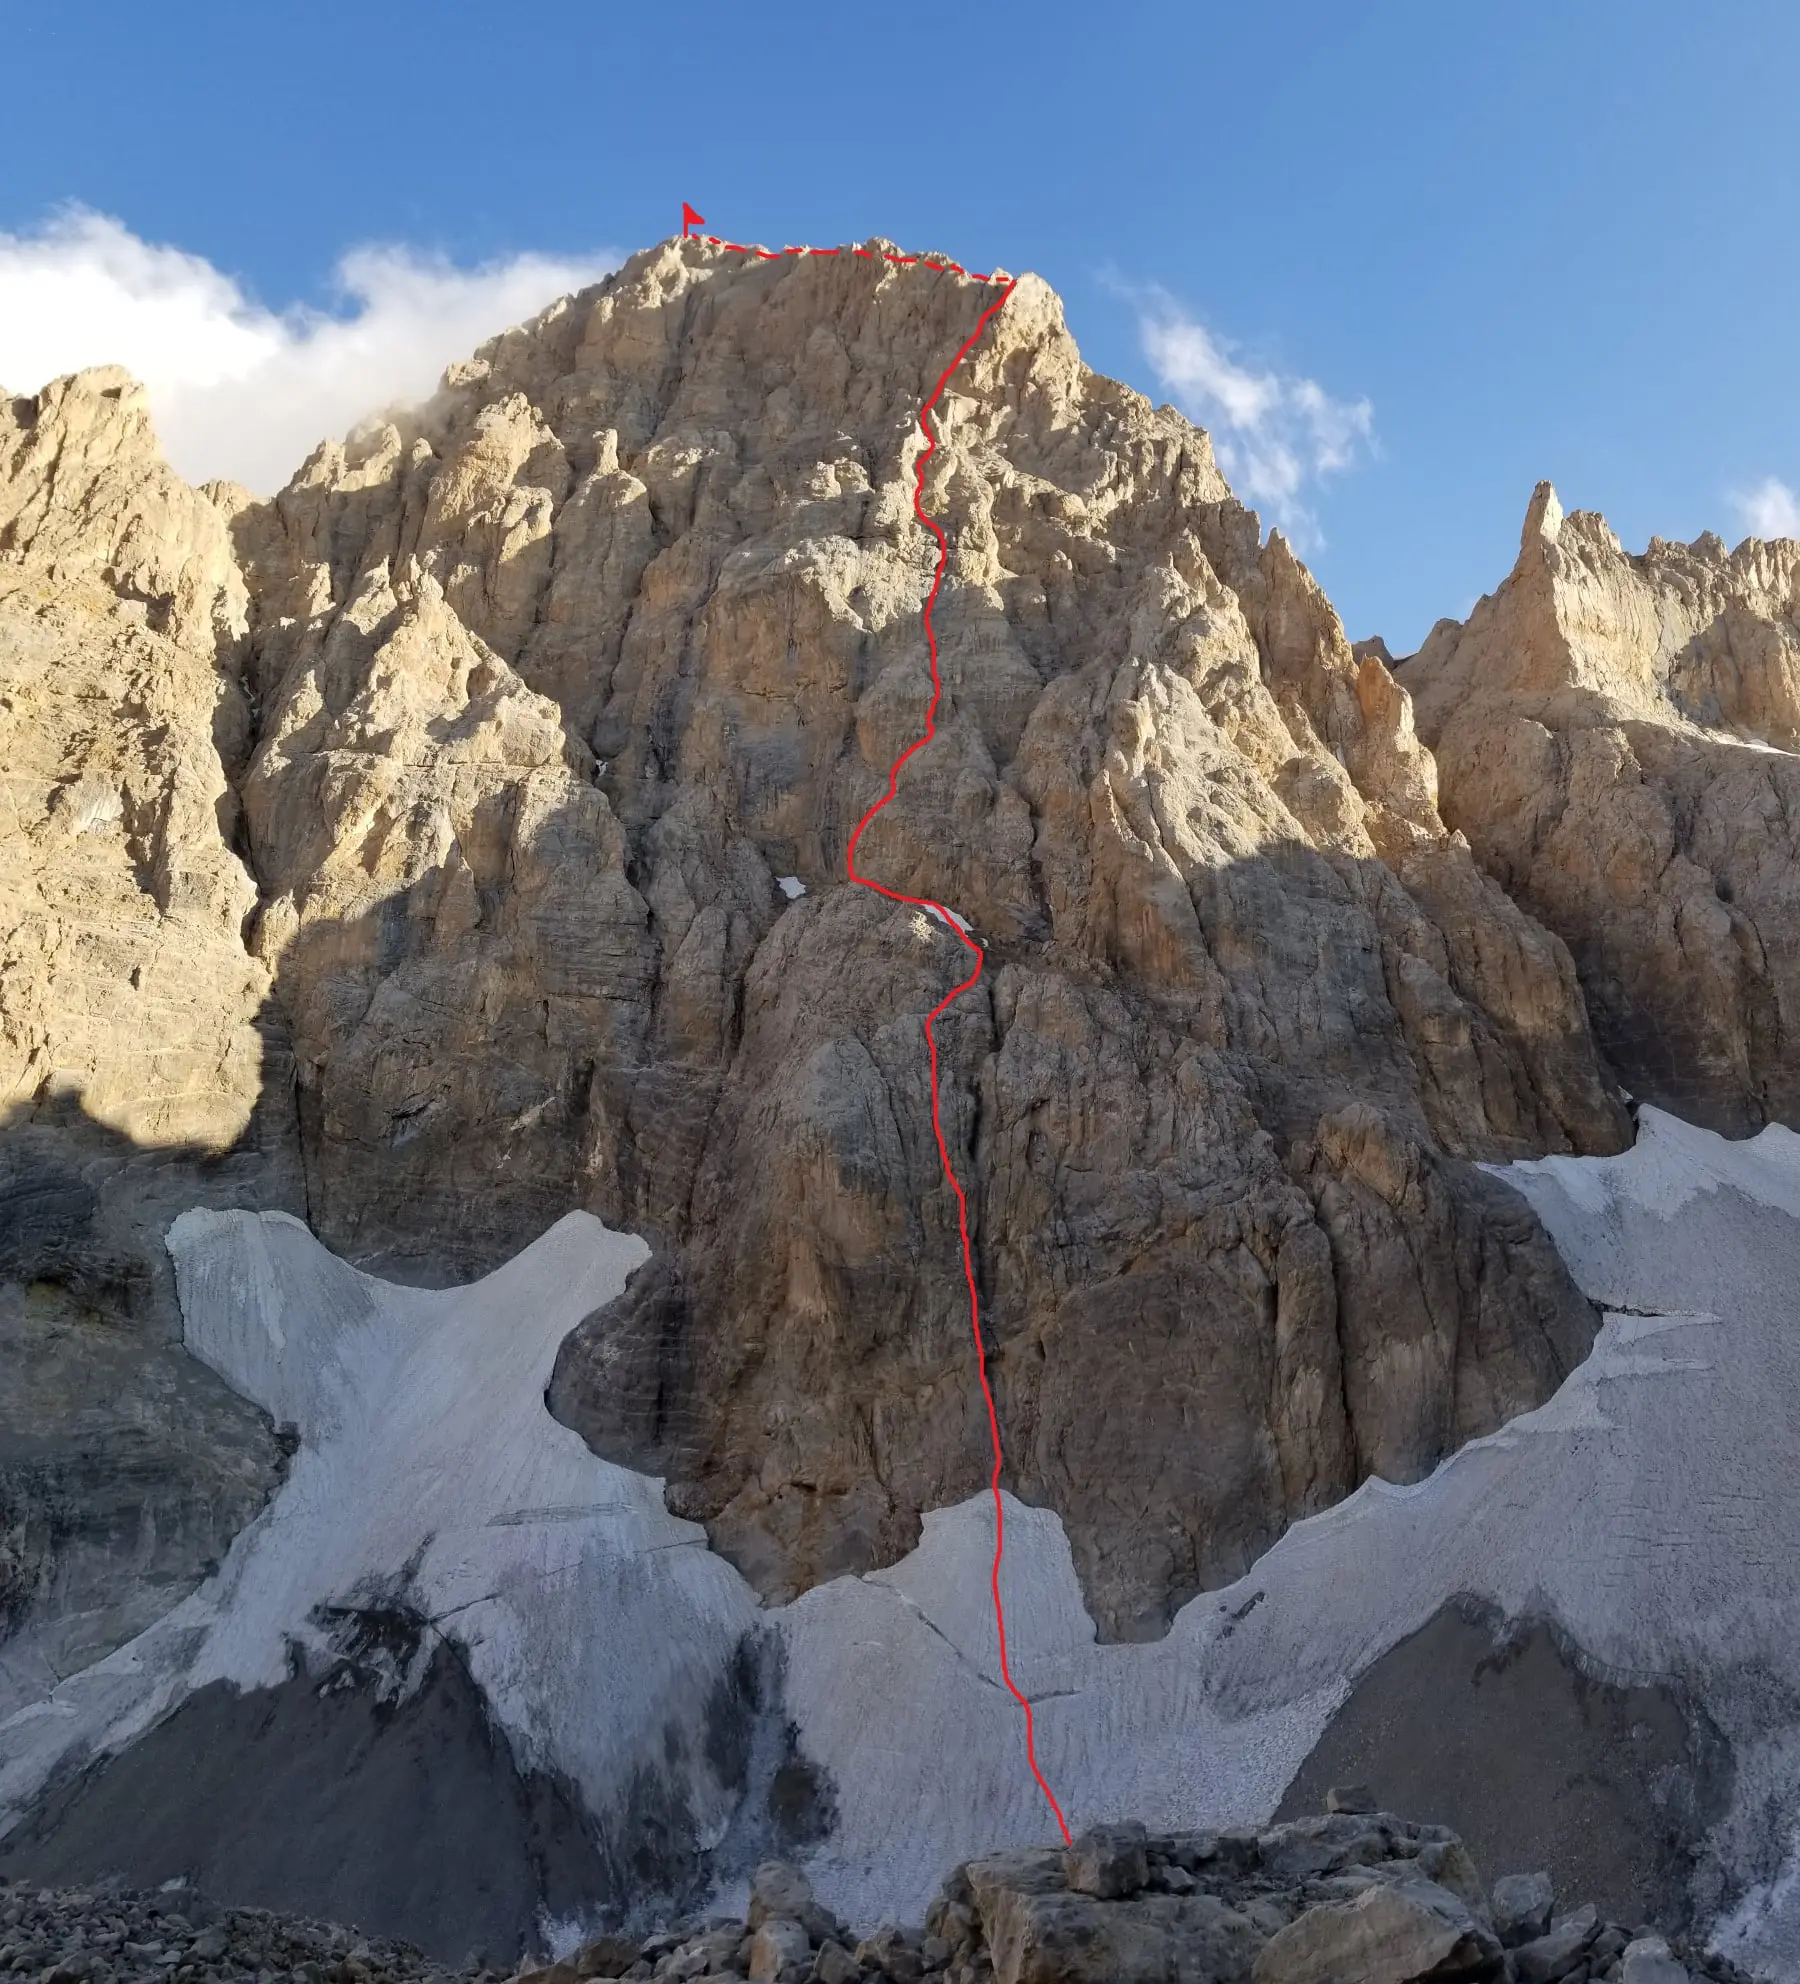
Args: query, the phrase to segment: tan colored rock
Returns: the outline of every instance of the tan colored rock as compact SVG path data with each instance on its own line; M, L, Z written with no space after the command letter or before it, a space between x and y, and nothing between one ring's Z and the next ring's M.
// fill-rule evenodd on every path
M1726 1133L1745 1134L1770 1121L1800 1122L1800 1066L1789 1043L1800 997L1799 845L1791 828L1800 787L1800 544L1747 541L1732 553L1710 534L1685 547L1656 540L1641 557L1628 556L1599 516L1564 513L1547 483L1534 495L1513 574L1462 623L1443 622L1400 675L1416 696L1419 725L1438 755L1445 813L1500 884L1570 946L1604 1051L1634 1093Z
M917 1540L921 1511L976 1491L989 1467L952 1198L941 1175L920 1024L965 968L940 922L844 884L845 842L921 724L928 683L921 616L936 548L911 511L920 403L993 294L954 275L850 256L748 261L692 240L659 246L453 369L432 405L321 447L272 504L185 492L156 465L127 387L49 396L14 449L10 531L62 612L89 585L107 629L141 597L168 723L25 719L55 764L106 783L125 747L177 753L161 840L125 821L98 923L183 935L182 1007L145 1016L154 1080L111 1107L121 1135L242 1136L258 1086L242 1053L256 1008L283 1107L290 1037L309 1219L363 1264L429 1279L484 1270L577 1203L653 1239L657 1261L564 1349L556 1407L605 1452L667 1476L670 1496L771 1596L893 1560ZM1026 276L942 396L923 498L952 543L936 617L944 690L937 731L861 843L864 872L951 905L988 945L987 976L940 1024L944 1134L965 1183L1012 1485L1062 1512L1102 1630L1139 1636L1374 1469L1407 1479L1555 1386L1594 1326L1535 1223L1469 1161L1620 1145L1626 1122L1595 1056L1568 953L1485 876L1442 821L1408 693L1376 653L1356 653L1305 567L1229 495L1203 433L1084 367L1050 290ZM57 991L55 1025L116 1041L128 970L108 961L92 993ZM41 773L29 834L108 814L100 785L52 802ZM114 1077L100 1045L42 1047L22 1021L15 1058L73 1056L96 1097ZM89 887L85 827L41 857L50 893ZM84 525L42 495L51 458L89 464Z
M256 887L230 845L237 812L224 758L242 752L249 723L243 695L218 663L218 640L242 636L246 598L223 516L161 464L139 389L120 372L99 370L56 382L34 401L0 401L0 926L0 1112L76 1097L89 1116L138 1144L227 1148L246 1128L263 1074L255 1019L269 976L242 948L241 925L256 903Z
M1270 1938L1255 1957L1253 1984L1419 1984L1430 1978L1459 1978L1483 1974L1484 1960L1499 1957L1498 1941L1474 1922L1457 1898L1429 1880L1370 1885L1350 1903L1326 1903L1310 1908Z
M295 1195L283 1046L266 1010L272 979L242 940L258 892L238 853L239 811L232 780L248 742L249 707L233 671L248 605L225 514L237 498L192 491L161 462L139 387L115 370L60 379L31 400L0 397L0 1342L0 1581L8 1639L0 1715L146 1625L198 1579L262 1502L282 1463L272 1427L172 1344L180 1329L161 1230L194 1202L290 1203Z
M140 607L154 629L203 654L242 637L248 596L230 544L229 516L250 499L229 484L197 492L175 475L160 456L143 387L117 367L102 367L53 381L32 399L0 399L0 567L26 568L57 587L94 578L123 602Z
M557 1406L607 1453L668 1475L671 1497L770 1595L892 1560L916 1541L920 1511L978 1488L987 1466L953 1212L934 1144L920 1021L963 970L941 924L843 885L844 842L920 725L927 687L920 615L936 548L910 511L920 403L992 294L955 277L845 256L753 263L695 242L664 244L453 370L431 408L321 449L282 495L234 524L255 602L249 673L263 716L243 795L264 900L255 937L294 1035L313 1221L357 1259L425 1275L481 1269L576 1202L653 1236L660 1261L564 1353ZM991 946L988 980L943 1023L945 1127L972 1200L1014 1485L1062 1510L1104 1629L1141 1634L1376 1465L1411 1474L1550 1388L1585 1345L1592 1321L1533 1228L1487 1193L1460 1160L1619 1145L1624 1121L1595 1063L1567 954L1487 881L1441 823L1407 695L1376 657L1357 657L1305 568L1229 496L1203 433L1083 368L1052 292L1028 276L948 387L923 496L953 544L936 618L946 692L937 731L861 844L864 871L952 905ZM1417 1182L1390 1222L1431 1221L1421 1267L1323 1204L1339 1149L1319 1124L1365 1104ZM1400 1404L1345 1412L1343 1317L1416 1316ZM1499 1334L1468 1336L1459 1275Z

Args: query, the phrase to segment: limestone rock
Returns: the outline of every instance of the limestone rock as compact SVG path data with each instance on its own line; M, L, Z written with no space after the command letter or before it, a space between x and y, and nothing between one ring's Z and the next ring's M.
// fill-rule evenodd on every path
M1368 1886L1351 1903L1315 1905L1269 1939L1255 1958L1253 1984L1415 1984L1415 1980L1471 1977L1499 1952L1499 1945L1476 1924L1453 1895L1427 1880Z
M752 1939L748 1973L753 1984L772 1984L790 1974L797 1974L811 1959L812 1946L804 1928L796 1921L778 1916L768 1916L755 1931Z
M14 414L3 542L35 560L33 701L0 713L47 755L17 813L52 896L105 869L93 987L58 985L55 1026L88 1030L64 1049L46 1017L12 1023L16 1085L73 1062L102 1099L121 1012L140 1019L156 1078L104 1105L128 1140L177 1131L255 1162L228 1189L274 1195L297 1138L308 1218L331 1246L380 1271L431 1281L485 1270L576 1205L650 1238L658 1258L564 1347L554 1407L607 1455L647 1469L768 1596L894 1561L917 1540L921 1511L973 1493L988 1467L952 1195L942 1179L920 1026L966 968L940 922L845 884L847 839L919 728L929 686L921 616L937 548L911 512L921 402L993 293L953 275L847 255L750 261L695 241L663 243L452 369L431 405L322 446L273 503L185 492L154 463L131 389L101 379ZM922 497L951 542L936 618L945 690L936 732L860 845L864 872L949 905L980 934L988 969L940 1023L943 1128L969 1209L1012 1486L1061 1512L1101 1631L1140 1637L1373 1471L1404 1481L1553 1390L1590 1342L1594 1319L1522 1205L1472 1168L1481 1159L1619 1148L1629 1126L1594 1049L1570 956L1447 832L1409 693L1375 650L1358 653L1293 551L1232 498L1198 429L1084 368L1052 292L1026 276L943 394ZM84 586L101 603L70 649L141 653L147 718L99 722L44 643ZM179 923L190 958L167 1008L135 1006L137 952Z
M1139 1892L1148 1881L1144 1827L1136 1824L1092 1828L1077 1838L1065 1855L1065 1876L1071 1890L1101 1899L1117 1899Z
M835 1940L827 1940L821 1945L814 1958L809 1976L813 1984L856 1984L862 1975L861 1968L853 1955Z
M1593 1905L1589 1904L1554 1924L1546 1933L1514 1948L1511 1954L1511 1962L1518 1984L1553 1984L1562 1977L1598 1933L1598 1917Z
M286 1130L286 1054L268 1007L270 972L245 950L241 929L258 895L239 853L235 787L251 720L234 668L248 607L225 515L234 498L190 490L161 463L139 386L105 369L57 381L33 399L0 399L0 1335L0 1633L7 1637L0 1715L129 1637L190 1589L266 1496L283 1462L272 1428L172 1344L180 1329L161 1231L192 1203L290 1204L298 1195L296 1149Z
M753 1931L772 1916L801 1920L815 1906L812 1888L802 1873L786 1861L768 1861L758 1867L752 1881L747 1919L749 1928Z
M244 635L248 594L231 545L229 518L250 499L232 485L216 484L201 492L188 486L162 460L143 387L117 367L102 367L55 380L33 398L0 399L0 566L20 566L57 591L94 582L137 611L140 622L205 656Z
M1635 1094L1731 1135L1748 1134L1768 1121L1800 1122L1800 1068L1785 1019L1800 998L1795 908L1800 849L1791 826L1800 778L1800 544L1748 540L1731 553L1710 533L1685 546L1654 539L1643 556L1630 556L1598 515L1564 513L1547 483L1534 495L1512 575L1462 623L1442 622L1399 676L1413 692L1420 729L1438 756L1444 814L1507 892L1569 945L1603 1049Z

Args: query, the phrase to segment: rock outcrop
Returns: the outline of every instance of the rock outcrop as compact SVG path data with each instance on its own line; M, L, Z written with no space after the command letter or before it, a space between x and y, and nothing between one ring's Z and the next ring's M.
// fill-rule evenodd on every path
M561 1961L527 1960L513 1984L578 1984L615 1977L640 1984L716 1979L778 1984L1122 1984L1177 1979L1183 1984L1590 1984L1746 1984L1736 1967L1686 1943L1603 1921L1591 1903L1552 1918L1554 1898L1543 1875L1505 1878L1489 1893L1454 1832L1374 1812L1339 1812L1260 1831L1159 1834L1132 1823L1095 1829L1066 1850L1015 1851L972 1861L952 1872L920 1927L887 1926L860 1940L818 1902L800 1869L777 1860L756 1869L745 1913L673 1925L647 1936L598 1935ZM35 1889L0 1881L0 1944L15 1971L66 1984L155 1984L171 1975L194 1984L246 1984L270 1972L351 1984L414 1984L431 1979L499 1980L489 1953L473 1953L464 1971L432 1966L413 1947L267 1911L217 1908L203 1893Z
M1466 835L1486 870L1570 946L1602 1048L1633 1092L1731 1136L1774 1122L1800 1124L1800 1057L1794 1046L1800 1001L1800 845L1793 828L1800 786L1800 544L1749 539L1732 552L1710 533L1685 546L1654 539L1643 556L1630 556L1598 515L1564 512L1547 483L1535 492L1512 575L1462 623L1443 622L1400 672L1440 765L1446 820Z
M560 1964L520 1972L540 1984L580 1984L586 1979L745 1978L765 1984L1140 1984L1505 1984L1730 1984L1743 1976L1731 1963L1650 1929L1607 1923L1590 1903L1553 1917L1554 1895L1543 1875L1506 1877L1489 1894L1464 1846L1451 1830L1374 1812L1357 1807L1264 1830L1153 1834L1137 1823L1094 1828L1069 1847L1006 1852L955 1869L930 1907L923 1930L889 1927L858 1941L817 1904L799 1871L777 1861L757 1870L746 1919L721 1918L638 1942L607 1935Z
M756 262L694 241L665 244L453 369L429 408L321 448L272 505L184 490L148 458L141 410L115 375L84 375L12 417L4 548L38 576L10 705L49 757L12 832L35 850L34 904L91 888L101 940L42 952L7 997L52 1005L63 1032L131 1043L129 1103L102 1049L16 1032L33 1124L60 1092L50 1068L78 1064L87 1113L131 1145L178 1137L244 1171L192 1197L301 1204L322 1238L381 1271L434 1281L488 1267L576 1205L649 1237L657 1259L566 1347L553 1399L603 1453L649 1470L767 1595L895 1560L987 1467L949 1197L939 1171L919 1022L960 974L959 949L926 917L843 885L843 844L919 725L927 687L920 613L935 549L909 508L920 402L993 293L954 275L849 255ZM1370 1472L1404 1481L1549 1392L1587 1348L1594 1322L1529 1214L1472 1161L1622 1147L1629 1125L1591 1039L1569 952L1483 873L1438 816L1436 768L1380 655L1356 655L1306 569L1229 494L1200 431L1083 368L1050 290L1025 277L949 386L923 496L953 541L937 617L946 690L938 733L862 845L866 870L955 906L988 946L985 980L940 1025L945 1132L967 1185L1011 1482L1064 1515L1102 1632L1139 1637ZM165 1003L132 1004L157 978L151 947L179 928L185 964ZM111 654L146 657L141 718Z
M312 1220L352 1256L427 1275L485 1266L574 1202L652 1238L659 1261L567 1351L557 1407L607 1454L670 1477L670 1496L770 1595L894 1559L915 1540L920 1510L969 1493L985 1466L949 1197L938 1174L919 1021L961 972L947 932L842 885L844 840L918 726L927 688L920 614L934 548L909 509L919 403L991 294L955 276L846 256L757 263L693 242L663 246L453 370L432 408L321 450L277 501L237 519L254 606L247 677L261 717L242 792L262 902L253 939L293 1030ZM1083 368L1050 291L1026 277L949 387L923 497L954 543L937 617L947 693L938 731L863 844L867 871L955 906L988 944L988 978L942 1025L947 1134L977 1203L977 1252L1015 1481L1064 1513L1103 1629L1137 1635L1372 1470L1403 1480L1549 1390L1586 1347L1592 1321L1531 1225L1467 1160L1621 1146L1627 1124L1593 1050L1568 954L1484 877L1442 823L1406 695L1376 657L1357 660L1309 574L1229 496L1202 433Z
M141 390L121 372L100 370L56 383L33 400L0 400L0 1359L0 1629L11 1634L0 1703L9 1706L136 1632L197 1581L276 1479L282 1457L272 1429L184 1354L162 1229L194 1202L281 1203L297 1183L283 1136L286 1079L263 1018L271 977L242 941L258 890L239 853L234 778L248 744L251 711L233 673L249 605L229 534L232 492L190 490L160 460Z

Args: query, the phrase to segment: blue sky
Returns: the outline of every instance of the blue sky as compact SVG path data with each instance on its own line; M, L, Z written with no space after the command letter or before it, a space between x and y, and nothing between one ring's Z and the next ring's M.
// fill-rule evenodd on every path
M1753 513L1780 520L1779 483L1800 487L1800 113L1800 9L1784 3L1316 4L905 5L467 6L456 0L317 0L305 7L0 3L8 111L0 130L0 232L29 247L71 202L211 265L245 306L356 314L385 279L361 266L362 304L342 294L342 257L373 244L471 267L535 254L539 279L673 232L685 197L731 238L828 243L880 234L977 265L1037 270L1060 290L1088 361L1163 398L1179 389L1251 477L1275 488L1284 446L1300 479L1283 498L1310 560L1356 635L1381 631L1399 652L1505 575L1533 482L1551 476L1568 507L1601 508L1630 547L1713 528L1735 542ZM403 297L413 319L455 320L449 291ZM47 310L30 354L73 335ZM38 291L10 305L17 335Z

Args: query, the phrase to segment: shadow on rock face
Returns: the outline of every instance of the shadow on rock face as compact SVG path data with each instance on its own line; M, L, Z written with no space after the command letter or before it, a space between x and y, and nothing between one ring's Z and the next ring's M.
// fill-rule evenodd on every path
M1322 1809L1328 1786L1353 1782L1369 1786L1378 1805L1450 1826L1462 1836L1485 1879L1544 1868L1566 1904L1591 1898L1609 1918L1683 1929L1693 1913L1686 1895L1694 1848L1728 1803L1732 1773L1729 1749L1702 1712L1665 1687L1620 1687L1590 1677L1578 1652L1546 1621L1511 1624L1472 1600L1455 1601L1369 1668L1287 1789L1278 1817L1299 1817Z
M162 1241L167 1225L191 1206L304 1209L291 1105L292 1066L278 1022L263 1015L262 1095L239 1142L230 1150L144 1145L91 1116L79 1094L49 1093L0 1113L0 1646L0 1718L132 1637L196 1588L281 1479L289 1443L269 1419L185 1350L172 1268Z

